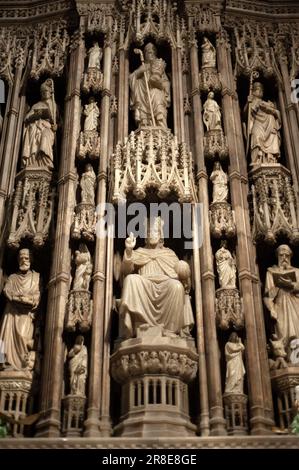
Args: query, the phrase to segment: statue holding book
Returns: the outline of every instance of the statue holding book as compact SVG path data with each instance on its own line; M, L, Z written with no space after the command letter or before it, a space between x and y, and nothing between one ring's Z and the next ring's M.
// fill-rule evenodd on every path
M272 318L275 322L275 332L279 338L283 339L286 345L291 337L299 337L299 269L292 266L291 263L292 251L288 245L280 245L277 250L278 264L268 268L266 279L264 302Z

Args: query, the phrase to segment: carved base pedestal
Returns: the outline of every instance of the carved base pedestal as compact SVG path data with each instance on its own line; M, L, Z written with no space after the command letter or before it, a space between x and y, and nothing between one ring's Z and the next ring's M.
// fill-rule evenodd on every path
M87 72L85 74L84 72L82 87L82 91L86 93L90 93L91 90L94 93L98 93L102 90L103 86L103 74L99 69L95 68L88 68Z
M189 416L188 389L188 383L195 378L197 371L197 356L192 339L185 339L178 337L163 337L160 327L152 327L147 332L139 333L137 338L126 340L119 344L116 350L111 357L111 373L113 378L122 385L121 422L113 429L116 435L132 437L179 436L195 435L196 426L191 424Z
M212 67L204 67L206 68L202 68L200 73L199 74L199 86L201 91L208 92L212 90L215 91L220 91L222 87L221 85L220 76L216 68Z
M62 430L63 434L69 437L80 437L82 433L85 414L86 397L82 396L72 395L67 395L63 400L63 417Z
M253 231L253 236L255 240L263 239L270 244L274 244L278 236L287 236L290 242L295 244L299 244L299 230L297 220L294 192L292 184L290 172L283 166L277 163L267 164L255 165L249 175L252 182L252 195L253 215L252 219Z
M228 393L223 395L224 407L224 411L227 424L227 429L228 435L244 435L248 434L247 415L247 395L243 394L238 394Z
M85 203L80 203L75 207L74 216L74 221L71 228L71 234L72 238L77 239L83 238L89 241L94 241L96 231L97 215L94 205Z
M100 147L101 143L99 135L97 131L93 130L94 131L88 131L80 132L79 143L78 141L77 159L83 160L88 157L91 159L98 159L100 156Z
M227 237L231 237L235 236L236 232L236 228L234 214L229 203L225 202L217 202L210 204L210 213L209 211L210 219L210 228L212 236L216 238L219 238L223 236Z
M26 374L26 372L9 370L8 369L0 371L0 412L8 415L17 420L24 418L32 413L33 404L32 389L32 378L30 373ZM11 435L14 437L22 437L24 434L24 425L16 423L11 425Z
M295 388L299 383L299 366L289 367L282 369L274 370L270 371L271 382L274 393L274 402L277 407L279 422L279 427L282 429L289 428L296 414L295 399Z
M43 246L48 236L53 209L54 192L51 187L52 175L51 171L39 168L23 169L16 177L16 187L14 195L11 222L8 241L8 246L15 248L19 248L21 240L26 238L33 241L34 246L39 247Z
M216 291L216 319L217 325L220 329L225 330L229 329L231 325L236 329L240 329L244 327L244 315L242 307L242 303L240 297L238 289L230 288L221 288Z
M87 331L90 329L92 318L92 313L93 303L91 297L91 293L86 290L75 290L70 292L66 310L65 329L68 331L75 331L77 326L83 332Z
M217 156L221 159L226 159L228 156L228 149L227 140L221 128L218 130L213 130L207 131L204 137L204 154L207 159L213 159L217 157Z

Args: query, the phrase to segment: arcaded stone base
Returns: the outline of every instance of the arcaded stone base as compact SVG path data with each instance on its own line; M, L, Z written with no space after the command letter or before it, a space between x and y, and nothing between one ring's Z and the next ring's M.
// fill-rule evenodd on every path
M182 449L186 448L191 449L299 449L299 438L294 436L273 436L238 436L230 437L224 436L206 437L164 438L166 437L154 438L123 438L119 437L115 438L28 438L14 439L8 438L0 440L0 449L67 449L71 448L82 449L151 449Z

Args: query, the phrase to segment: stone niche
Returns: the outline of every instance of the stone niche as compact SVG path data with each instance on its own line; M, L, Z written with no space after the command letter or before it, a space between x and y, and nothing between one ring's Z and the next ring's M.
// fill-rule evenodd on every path
M198 359L193 338L175 336L171 337L163 335L161 327L151 327L144 331L138 328L137 337L120 342L116 342L115 350L111 357L111 373L114 380L121 384L122 390L121 415L120 422L114 429L115 435L127 437L190 436L195 435L196 426L190 422L189 411L188 385L196 377Z

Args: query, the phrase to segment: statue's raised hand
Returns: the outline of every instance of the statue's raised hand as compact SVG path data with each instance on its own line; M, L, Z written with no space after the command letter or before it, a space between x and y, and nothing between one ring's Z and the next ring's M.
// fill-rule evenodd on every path
M125 240L125 244L126 250L128 255L132 255L131 254L136 245L136 237L133 236L135 235L131 232L129 237Z

